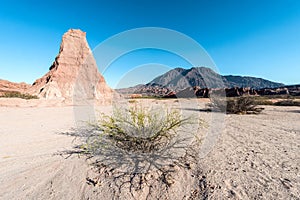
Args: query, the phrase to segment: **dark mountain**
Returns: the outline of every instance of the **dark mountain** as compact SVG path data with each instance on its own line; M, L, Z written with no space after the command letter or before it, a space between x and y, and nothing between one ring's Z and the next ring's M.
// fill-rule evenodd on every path
M268 88L275 88L284 86L284 84L280 83L273 82L265 79L253 77L243 76L235 76L229 75L227 76L223 76L224 80L225 79L227 87L250 87L255 89Z
M194 67L190 69L176 68L156 78L146 85L150 86L149 85L153 86L157 85L170 88L174 90L181 90L192 86L196 86L212 88L220 88L224 87L223 80L222 76L219 75L209 68L202 67L196 68Z
M281 83L272 82L261 78L250 77L236 76L222 76L212 70L212 69L204 67L194 67L190 69L176 68L167 72L164 74L152 80L150 83L146 84L148 86L158 86L167 87L177 91L190 87L198 86L202 88L222 88L229 87L227 88L236 87L249 87L257 89L262 88L270 88L281 87L285 85Z
M280 90L285 87L284 84L273 82L260 78L244 76L231 76L233 75L223 76L213 71L212 69L204 67L194 67L190 69L176 68L169 71L162 75L157 77L147 84L134 86L129 88L117 89L118 93L129 94L141 94L144 96L154 96L163 97L175 95L187 97L190 96L208 96L210 90L226 88L226 95L231 96L238 96L241 94L250 94L259 92L262 94L278 94L283 92L287 93L286 90L296 94L296 96L299 92L299 88L295 86L291 86L291 89ZM274 92L272 88L279 88L279 90Z

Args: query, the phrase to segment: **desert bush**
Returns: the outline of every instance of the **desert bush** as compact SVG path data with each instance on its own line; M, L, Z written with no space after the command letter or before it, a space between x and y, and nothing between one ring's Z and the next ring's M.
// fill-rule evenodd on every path
M256 104L255 100L250 97L240 97L236 99L231 99L227 101L227 110L226 108L227 113L238 114L256 114L260 113L263 109L264 108L257 107L257 102Z
M135 152L148 153L159 150L169 145L172 140L177 134L177 128L186 124L191 123L191 118L183 118L178 110L167 110L165 111L135 106L131 106L128 110L120 109L116 109L112 116L102 115L101 119L97 123L91 125L99 131L97 137L92 137L87 140L86 144L82 146L88 154L95 154L99 149L103 148L103 141L107 142L111 145L128 152Z
M19 92L5 92L7 93L3 93L5 94L1 96L0 97L5 98L17 98L28 99L26 100L31 99L37 99L39 98L35 95L25 94L23 94Z
M217 110L231 114L257 114L259 113L264 109L256 106L258 105L253 98L249 97L237 97L239 98L235 98L225 99L226 98L220 99L213 99L211 104L210 106L215 109Z
M177 170L191 170L191 163L197 163L197 150L194 148L202 142L192 133L192 131L204 126L204 121L193 117L183 117L181 113L178 109L163 109L159 106L155 107L144 107L131 104L129 108L115 108L113 113L109 115L102 114L100 120L89 124L89 126L82 129L77 129L73 132L63 133L69 135L76 136L82 139L82 144L75 146L75 150L65 152L70 155L74 154L85 155L92 163L98 171L97 180L107 181L119 190L124 189L123 185L128 184L129 188L129 193L133 195L133 191L138 191L154 183L158 183L167 188L172 184L173 176ZM97 184L97 182L92 180L92 184Z
M274 104L274 105L279 106L300 106L300 101L288 100L281 100L283 101L279 101L275 103Z

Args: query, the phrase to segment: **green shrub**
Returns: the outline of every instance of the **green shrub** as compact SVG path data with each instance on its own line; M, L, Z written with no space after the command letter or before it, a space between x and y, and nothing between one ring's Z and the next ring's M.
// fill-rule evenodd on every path
M131 106L128 110L122 109L117 109L111 116L103 115L101 119L95 124L91 125L99 131L94 137L90 137L84 145L82 146L88 154L97 154L98 150L102 148L104 143L111 145L128 152L133 152L150 153L164 148L169 145L171 141L177 134L177 128L186 124L192 123L190 118L183 118L178 110L167 110L165 111L135 106Z
M153 184L154 181L160 181L164 187L171 187L173 176L179 168L190 170L192 163L197 163L197 155L198 151L194 148L201 142L192 132L197 130L204 125L202 120L193 122L194 118L190 117L184 118L179 110L172 109L150 108L134 105L130 105L129 109L121 108L115 109L112 115L102 115L99 121L93 122L89 126L82 129L77 129L73 132L63 133L81 138L84 144L75 146L75 150L65 152L70 155L74 154L85 155L100 172L96 180L103 178L107 179L117 187L121 188L125 184L129 184L129 192L140 190Z

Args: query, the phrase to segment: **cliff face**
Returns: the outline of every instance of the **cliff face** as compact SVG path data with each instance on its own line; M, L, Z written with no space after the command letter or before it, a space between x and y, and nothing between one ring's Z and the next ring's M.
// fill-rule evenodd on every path
M63 35L58 55L47 73L42 77L36 80L33 84L27 91L29 94L36 95L41 98L50 99L73 99L76 97L91 99L101 99L110 97L113 91L107 85L103 77L99 72L96 63L86 39L86 33L79 30L71 29Z

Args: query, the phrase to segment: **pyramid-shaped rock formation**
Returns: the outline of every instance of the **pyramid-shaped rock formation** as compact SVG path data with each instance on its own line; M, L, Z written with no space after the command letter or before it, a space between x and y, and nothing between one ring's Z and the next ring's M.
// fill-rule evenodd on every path
M99 72L95 61L86 39L86 33L80 30L69 29L63 36L58 55L47 73L41 78L36 80L28 91L31 95L36 95L41 98L52 99L73 100L77 98L94 99L98 99L102 100L111 97L113 90L108 87L103 77Z

